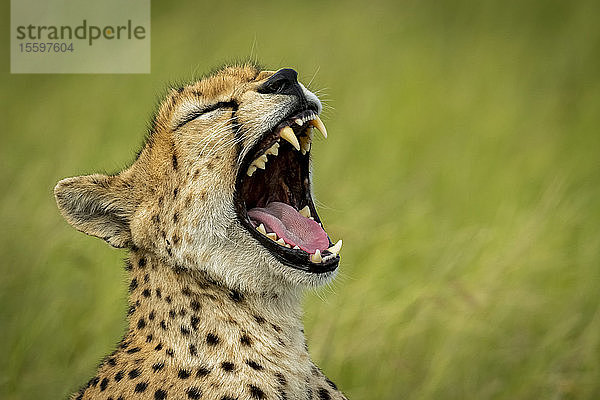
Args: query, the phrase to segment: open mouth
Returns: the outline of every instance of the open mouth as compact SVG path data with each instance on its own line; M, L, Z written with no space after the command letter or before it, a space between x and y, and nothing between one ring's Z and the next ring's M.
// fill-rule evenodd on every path
M243 226L266 248L279 260L286 265L309 273L323 273L335 270L339 263L339 254L342 244L341 239L334 245L324 229L312 200L310 174L310 152L313 136L313 128L317 128L326 138L326 129L314 109L304 109L285 118L262 138L248 153L242 162L236 183L235 201L237 214Z

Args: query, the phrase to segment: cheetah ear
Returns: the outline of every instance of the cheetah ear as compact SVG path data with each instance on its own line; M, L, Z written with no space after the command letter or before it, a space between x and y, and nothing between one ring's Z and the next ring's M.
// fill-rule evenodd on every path
M98 174L62 179L54 189L55 198L59 209L66 221L78 230L90 235L101 238L113 246L120 248L132 245L129 221L135 209L135 203L132 199L131 186L119 176L110 176Z

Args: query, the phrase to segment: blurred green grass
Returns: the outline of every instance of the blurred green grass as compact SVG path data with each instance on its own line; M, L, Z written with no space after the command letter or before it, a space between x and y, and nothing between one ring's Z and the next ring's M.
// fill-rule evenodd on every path
M3 111L0 153L0 274L0 399L36 399L64 397L92 375L98 361L123 334L126 291L121 259L126 255L69 228L56 211L51 190L59 178L98 171L116 172L132 160L142 140L151 111L166 82L190 78L225 61L253 55L270 68L292 66L326 101L325 120L331 138L314 146L315 182L321 214L335 238L344 238L342 271L336 284L307 296L305 321L312 357L352 399L600 399L600 30L597 23L600 7L597 1L426 2L304 2L284 8L280 3L152 3L152 75L9 75L5 56L0 107ZM8 5L3 5L3 19L8 26ZM7 55L9 45L3 35L2 50Z

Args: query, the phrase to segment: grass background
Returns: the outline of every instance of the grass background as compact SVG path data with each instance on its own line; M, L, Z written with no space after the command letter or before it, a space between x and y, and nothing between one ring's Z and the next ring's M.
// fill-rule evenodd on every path
M57 212L51 190L59 178L98 171L117 171L131 161L142 140L147 121L166 82L189 78L228 60L254 55L270 68L292 66L326 100L325 121L331 138L314 146L316 192L321 203L320 212L334 238L345 239L340 279L333 286L307 296L305 321L312 357L352 399L600 399L600 30L598 1L410 1L335 2L305 1L285 6L280 2L152 2L152 73L148 75L9 75L8 1L1 6L4 27L1 45L4 70L1 75L0 188L0 399L63 398L92 375L98 361L121 337L125 325L126 283L121 261L125 254L69 228Z

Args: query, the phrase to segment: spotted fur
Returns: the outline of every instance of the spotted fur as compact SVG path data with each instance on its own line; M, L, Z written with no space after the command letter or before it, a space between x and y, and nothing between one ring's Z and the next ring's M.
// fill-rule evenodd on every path
M235 183L240 161L261 135L292 107L290 96L258 93L256 89L274 72L261 71L254 65L229 66L204 79L171 91L161 104L153 121L151 134L135 162L122 172L111 176L97 174L64 179L54 189L60 211L69 223L82 232L101 238L113 246L130 248L126 269L130 275L128 316L129 328L117 349L104 359L93 378L75 395L73 399L285 399L341 399L345 398L311 361L306 347L301 318L301 294L306 287L314 287L333 279L335 273L313 274L293 269L280 263L241 226L236 217L233 201ZM315 96L302 87L306 96Z

